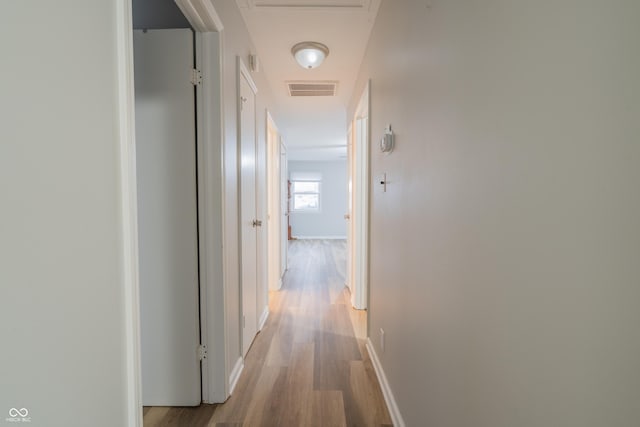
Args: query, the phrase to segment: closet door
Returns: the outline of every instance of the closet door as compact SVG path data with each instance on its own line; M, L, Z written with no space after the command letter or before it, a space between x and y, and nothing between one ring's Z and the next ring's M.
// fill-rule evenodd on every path
M197 223L195 94L189 77L194 64L193 33L190 29L134 31L134 38L137 166L139 233L142 383L142 397L144 406L195 406L201 403L201 375L198 354L199 338L199 301Z
M240 194L241 272L242 306L243 313L242 324L243 330L242 349L243 357L247 353L258 330L258 302L257 298L258 290L258 245L257 237L258 229L261 225L261 219L257 219L256 186L257 161L256 150L256 88L242 63L238 59L239 85L239 93L240 143Z

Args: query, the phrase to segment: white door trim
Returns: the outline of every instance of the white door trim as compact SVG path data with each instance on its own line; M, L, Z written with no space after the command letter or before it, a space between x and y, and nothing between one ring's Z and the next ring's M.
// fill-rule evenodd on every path
M269 243L267 254L268 276L268 291L276 291L280 289L282 283L280 274L281 266L282 245L281 238L281 205L282 205L280 197L281 187L281 150L280 135L276 124L268 109L266 115L267 161L267 182L268 204L267 238ZM276 136L275 141L271 137L272 131Z
M214 8L212 0L175 0L175 2L196 32L222 32L224 28L222 22Z
M202 399L204 403L223 403L229 395L230 386L226 379L226 343L226 337L224 297L226 293L224 276L222 247L220 243L224 237L223 217L224 205L224 183L222 165L223 128L222 111L221 56L222 52L221 34L214 32L197 32L196 37L196 56L197 66L202 74L202 82L197 88L198 146L198 179L200 264L201 314L201 342L207 349L207 357L202 360ZM201 120L205 116L209 120Z
M370 160L370 121L368 120L370 108L370 82L368 82L357 107L353 123L356 124L355 135L353 142L355 149L355 171L352 171L356 181L355 188L354 208L355 212L352 224L354 228L354 238L355 254L352 266L355 271L352 274L355 279L353 285L352 304L355 309L366 309L368 305L369 248L369 224ZM359 128L358 124L365 119L365 125ZM361 138L362 133L366 133L366 139Z
M224 63L223 24L214 8L212 0L174 0L196 32L196 64L202 75L202 82L197 88L198 146L199 235L200 247L201 342L207 349L207 357L202 360L202 399L204 403L222 403L229 397L232 390L231 375L227 368L227 331L225 297L226 293L225 258L220 242L224 241L224 196L226 183L224 177L224 130L223 107L224 97L222 80Z
M353 128L356 120L349 121L347 136L347 151L348 191L347 214L345 218L347 222L347 260L345 284L349 289L352 298L355 293L354 264L354 257L353 253L354 249L354 217L353 213L354 199L354 161L353 157L355 153L354 133Z
M278 193L280 198L280 207L281 215L280 219L281 223L280 236L279 238L281 247L280 258L281 263L279 273L280 279L279 284L279 288L281 288L283 284L283 279L288 267L288 204L289 202L287 196L288 174L287 148L282 137L280 137L280 159L281 173L279 178L280 180L280 188Z
M132 0L116 0L117 56L117 70L119 117L119 147L121 207L121 229L120 242L122 246L122 279L124 287L125 340L124 344L126 369L126 421L128 426L133 427L142 426L142 414L140 344L140 326L138 256L137 199L135 130L135 107L133 61Z
M247 79L247 81L251 88L254 94L257 94L258 90L257 86L254 81L249 70L240 56L237 56L237 65L239 72L243 76ZM238 114L240 114L240 104L238 104ZM239 84L238 87L238 98L239 96ZM240 76L239 74L238 78L239 80Z

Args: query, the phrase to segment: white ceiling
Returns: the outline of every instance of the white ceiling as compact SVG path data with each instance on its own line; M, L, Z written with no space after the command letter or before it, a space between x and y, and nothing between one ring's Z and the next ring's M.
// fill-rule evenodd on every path
M257 50L261 65L260 72L264 73L274 93L277 124L286 144L289 158L293 160L326 160L342 158L346 153L346 135L347 127L346 106L350 99L379 5L381 0L236 0ZM329 47L330 53L322 65L312 70L304 69L297 64L291 53L291 47L301 41L313 41L323 43ZM289 97L286 81L338 81L336 97Z

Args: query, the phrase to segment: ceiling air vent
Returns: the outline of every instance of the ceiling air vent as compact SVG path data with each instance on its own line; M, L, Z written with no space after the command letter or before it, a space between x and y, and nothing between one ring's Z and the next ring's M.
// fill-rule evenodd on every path
M337 81L324 81L302 82L297 81L295 82L287 82L287 86L289 91L289 95L293 97L310 96L335 96L337 88Z
M372 0L244 0L250 7L263 8L315 8L313 9L330 8L359 9L366 8Z

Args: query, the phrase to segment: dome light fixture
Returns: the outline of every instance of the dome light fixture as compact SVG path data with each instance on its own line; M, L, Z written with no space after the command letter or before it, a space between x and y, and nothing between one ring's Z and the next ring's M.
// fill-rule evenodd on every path
M312 69L319 66L329 54L329 48L325 45L321 43L310 41L298 43L292 47L291 52L300 66L307 69Z

